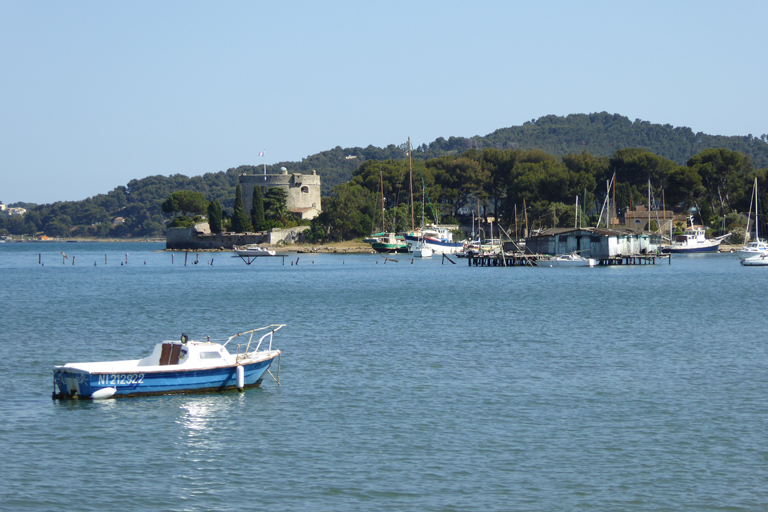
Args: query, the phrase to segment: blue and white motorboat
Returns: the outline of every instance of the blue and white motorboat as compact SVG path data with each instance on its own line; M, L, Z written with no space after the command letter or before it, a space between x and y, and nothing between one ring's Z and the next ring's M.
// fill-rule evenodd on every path
M717 252L722 241L729 236L731 233L718 237L710 239L706 239L706 230L702 227L696 227L693 223L692 215L689 219L691 226L686 229L682 235L677 235L671 244L662 247L662 253L700 253Z
M434 226L427 226L423 229L417 229L405 235L405 240L408 248L408 252L412 252L415 247L419 245L430 248L434 254L456 254L463 251L464 247L463 242L454 242L452 233L447 229Z
M272 334L286 325L281 323L251 330L231 336L222 344L210 341L192 341L183 333L179 341L166 341L156 344L152 353L143 359L118 361L77 363L70 363L53 368L54 399L95 399L117 397L214 392L259 386L274 361L279 358L281 351L272 349ZM234 339L248 336L248 341L238 345L235 355L230 353L226 346ZM255 341L254 333L268 331ZM268 338L268 348L261 350L261 345Z

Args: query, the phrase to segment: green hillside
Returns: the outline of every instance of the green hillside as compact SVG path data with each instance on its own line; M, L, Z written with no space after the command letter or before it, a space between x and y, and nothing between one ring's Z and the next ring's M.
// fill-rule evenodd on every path
M589 155L596 158L616 157L616 152L630 147L645 150L673 164L684 165L694 156L710 148L722 148L746 155L751 165L741 164L744 169L768 169L768 136L755 137L751 135L729 137L695 133L687 127L672 127L605 113L570 115L566 117L547 116L513 127L500 129L485 136L440 138L412 149L414 158L427 164L422 168L444 168L437 175L443 189L461 198L474 189L465 180L473 173L491 171L500 164L470 154L470 160L478 162L466 168L444 158L455 159L471 150L539 150L559 160L566 155ZM173 191L188 190L202 193L208 201L218 200L227 212L232 210L238 176L244 172L262 172L262 166L241 166L223 171L192 177L181 175L155 176L134 180L109 192L76 202L60 202L42 205L16 204L29 210L24 217L0 215L0 234L46 234L50 236L141 237L158 237L164 234L168 220L160 206ZM400 162L407 157L407 145L402 143L384 148L373 147L336 148L306 157L299 162L281 162L267 167L267 173L277 173L282 166L290 172L311 173L314 169L322 178L322 194L328 197L336 186L349 181L363 170L363 162ZM516 195L500 189L498 184L480 184L492 198L494 205ZM605 179L598 173L593 173L595 179ZM470 179L482 182L485 178L474 177ZM114 222L119 217L125 222Z
M470 149L538 149L558 157L568 154L579 154L585 151L597 157L610 156L617 150L627 148L640 148L683 165L693 156L708 148L722 148L743 153L749 157L755 168L768 168L768 136L755 137L751 135L730 137L693 132L690 128L656 124L640 120L631 121L626 116L604 113L575 114L564 117L550 115L513 127L503 128L485 136L439 138L428 145L424 144L413 148L413 157L421 160L460 154ZM300 162L282 162L271 167L285 166L290 171L307 173L314 169L323 179L323 195L329 194L333 187L350 180L354 171L365 160L401 159L406 155L406 143L397 146L390 145L383 149L370 146L366 148L337 148L307 157Z

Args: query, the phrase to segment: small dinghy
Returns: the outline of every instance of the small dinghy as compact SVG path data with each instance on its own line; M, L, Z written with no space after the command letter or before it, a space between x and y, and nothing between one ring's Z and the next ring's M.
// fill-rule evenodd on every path
M70 363L53 368L54 399L101 399L115 397L213 392L259 386L265 374L269 373L279 383L279 365L276 379L269 371L270 366L280 356L281 351L272 349L273 334L284 326L275 324L230 336L223 344L209 341L195 341L182 334L180 341L166 341L157 344L150 356L137 360L79 363ZM237 345L236 354L231 354L227 348L230 341L243 336L243 343ZM261 331L268 331L255 341L254 334ZM268 348L261 350L262 344L268 338Z

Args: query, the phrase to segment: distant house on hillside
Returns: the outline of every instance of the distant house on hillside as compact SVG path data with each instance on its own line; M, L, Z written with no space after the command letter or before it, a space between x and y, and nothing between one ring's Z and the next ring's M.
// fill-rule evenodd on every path
M658 230L665 233L669 232L673 219L674 215L671 210L663 211L650 211L644 206L637 206L634 211L627 211L624 215L624 223L625 227L636 231L649 230L649 226L650 222L655 222Z

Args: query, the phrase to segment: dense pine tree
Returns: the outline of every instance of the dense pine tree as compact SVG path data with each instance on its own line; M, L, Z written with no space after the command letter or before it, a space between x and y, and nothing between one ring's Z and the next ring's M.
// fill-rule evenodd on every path
M210 229L212 233L222 233L222 210L221 206L219 202L215 200L209 203L207 211Z
M242 196L241 186L238 184L236 187L236 194L233 214L232 217L232 224L231 228L233 232L242 233L252 231L252 227L247 215L245 214Z
M252 205L250 213L254 231L260 231L263 229L265 221L264 206L260 186L254 186Z

